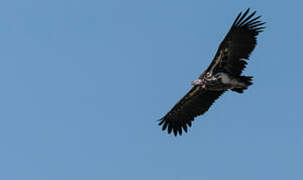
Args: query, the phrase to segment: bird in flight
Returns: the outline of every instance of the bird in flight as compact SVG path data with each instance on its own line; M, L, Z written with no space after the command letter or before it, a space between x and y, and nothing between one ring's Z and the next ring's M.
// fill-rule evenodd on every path
M182 135L183 129L186 133L191 126L194 118L205 113L215 101L217 99L225 92L229 90L239 93L243 93L252 84L252 76L245 76L241 75L246 66L249 56L256 46L256 38L259 33L263 31L265 22L259 20L261 16L255 16L256 11L249 13L250 9L248 8L244 13L240 12L234 21L229 31L219 46L215 56L208 68L201 74L197 80L191 82L192 88L166 115L159 120L159 124L164 132L167 128L168 134L173 132L175 136Z

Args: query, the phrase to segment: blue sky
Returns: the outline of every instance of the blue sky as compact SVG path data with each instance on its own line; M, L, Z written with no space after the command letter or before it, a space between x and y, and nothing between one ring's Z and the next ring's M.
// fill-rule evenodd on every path
M303 35L302 12L302 1L258 1L247 0L235 1L159 0L147 1L137 0L65 1L12 0L0 2L0 49L0 86L0 179L11 180L64 180L68 179L111 180L129 179L134 180L174 179L179 180L220 180L224 179L243 180L267 179L284 180L301 180L303 176L303 131L302 98L303 84L301 79L303 62L301 56ZM258 38L258 45L252 55L248 67L243 74L254 76L254 84L242 95L231 92L224 94L205 115L197 118L188 134L176 138L161 131L155 121L160 118L190 89L190 81L196 79L209 64L213 56L237 14L248 7L257 10L267 24L267 29Z

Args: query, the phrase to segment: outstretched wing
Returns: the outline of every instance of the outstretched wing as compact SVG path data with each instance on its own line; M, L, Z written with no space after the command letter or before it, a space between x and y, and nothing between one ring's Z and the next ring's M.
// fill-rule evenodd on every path
M256 45L256 38L259 33L263 31L265 22L260 21L259 19L261 16L254 17L257 11L255 11L249 15L249 8L244 13L240 12L234 22L231 28L224 39L221 43L217 51L214 59L211 64L205 72L214 72L219 70L226 72L235 76L239 76L245 68L247 63L245 60L248 60L249 56L254 49ZM200 77L204 76L202 74Z
M179 135L182 135L182 128L186 133L189 125L190 128L194 118L205 113L210 107L214 102L217 99L225 92L223 91L208 91L199 86L195 86L162 118L160 120L159 125L161 126L162 124L162 129L164 132L167 128L169 135L173 130L173 132L175 136L179 133Z
M213 61L204 73L199 77L202 78L208 72L223 71L235 76L239 76L244 69L247 63L246 61L256 45L256 36L265 28L261 25L265 24L258 20L261 16L254 17L256 11L248 15L249 9L242 14L241 12L237 17L228 33L220 45ZM181 136L183 129L186 133L189 126L190 127L195 117L201 115L207 111L214 102L217 99L225 92L224 90L220 91L208 91L199 86L195 86L162 118L160 120L159 125L162 125L162 130L167 130L169 134L172 132L177 136L178 132Z

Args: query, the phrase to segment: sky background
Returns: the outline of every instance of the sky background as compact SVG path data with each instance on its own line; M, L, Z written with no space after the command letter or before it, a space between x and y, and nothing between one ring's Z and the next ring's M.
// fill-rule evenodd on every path
M243 0L239 1L157 0L150 1L136 0L89 0L85 1L73 0L54 0L50 1L32 0L2 0L0 4L0 49L0 179L7 180L136 180L174 179L179 180L220 180L224 179L241 180L271 179L278 180L303 180L303 136L302 93L303 89L302 72L303 61L301 56L303 38L302 1L283 1ZM191 88L189 84L209 65L218 47L238 13L248 7L257 11L267 23L265 32L258 36L258 44L244 73L254 76L254 84L242 95L231 92L225 93L211 108L205 115L197 118L189 132L180 137L175 137L162 131L155 121L160 118Z

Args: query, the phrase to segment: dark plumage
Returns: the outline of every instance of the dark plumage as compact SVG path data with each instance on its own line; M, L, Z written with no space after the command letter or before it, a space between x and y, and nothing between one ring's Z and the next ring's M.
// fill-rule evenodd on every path
M261 16L254 17L256 13L256 11L250 14L248 8L244 13L240 12L226 36L219 46L215 56L209 67L200 75L199 79L193 82L194 87L160 120L159 125L162 126L162 130L167 130L169 134L173 132L175 136L179 133L181 136L184 129L185 133L191 125L194 118L205 113L210 107L225 91L230 90L241 93L252 84L252 76L241 76L242 71L246 68L248 57L256 46L256 36L263 31L265 23L259 20Z

